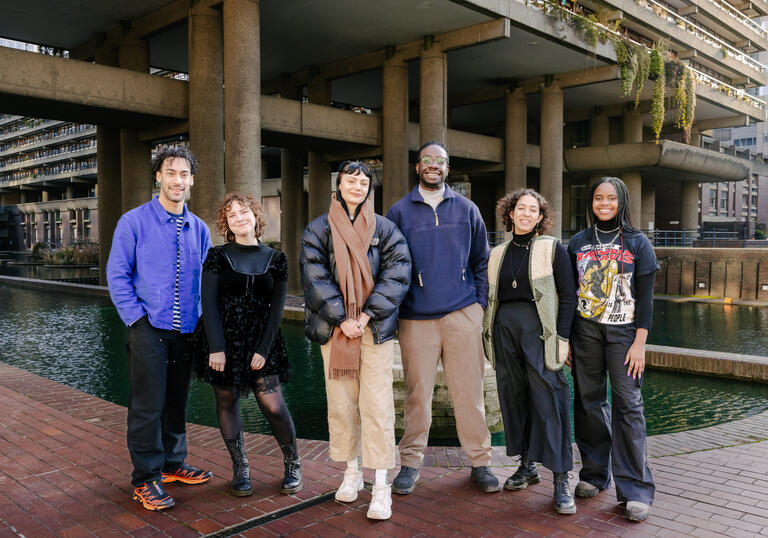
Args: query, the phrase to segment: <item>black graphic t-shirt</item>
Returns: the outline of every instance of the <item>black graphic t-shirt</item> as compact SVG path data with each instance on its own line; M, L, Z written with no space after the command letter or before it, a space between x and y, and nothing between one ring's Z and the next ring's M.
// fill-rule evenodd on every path
M613 325L623 325L635 322L635 308L637 293L635 281L637 276L649 274L659 269L653 248L646 236L641 233L623 233L611 243L600 245L595 239L594 228L588 228L575 235L569 242L568 251L577 274L578 282L578 290L577 313L582 317L602 324Z

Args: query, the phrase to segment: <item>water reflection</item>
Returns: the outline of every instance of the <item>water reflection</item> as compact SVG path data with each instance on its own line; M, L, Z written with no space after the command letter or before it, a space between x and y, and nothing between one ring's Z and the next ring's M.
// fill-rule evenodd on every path
M26 370L124 406L128 396L127 375L124 348L125 329L108 299L59 294L0 286L0 360ZM768 386L764 385L697 376L649 371L643 388L649 435L702 427L751 415L768 409ZM676 339L683 335L703 339L700 347L746 343L741 341L765 338L760 328L765 326L768 310L749 309L739 313L735 306L731 315L739 316L736 326L754 337L741 338L723 332L723 317L713 305L680 304L657 302L652 336L656 343L694 348L690 339L681 344ZM303 325L284 322L283 328L294 377L283 389L295 421L298 435L303 438L327 439L326 405L322 362L318 348L303 337ZM188 408L188 421L216 427L215 400L211 386L193 381ZM260 412L254 398L242 402L244 426L250 432L269 433L270 429ZM503 437L495 435L493 444L503 444ZM687 320L686 331L680 331L683 319Z

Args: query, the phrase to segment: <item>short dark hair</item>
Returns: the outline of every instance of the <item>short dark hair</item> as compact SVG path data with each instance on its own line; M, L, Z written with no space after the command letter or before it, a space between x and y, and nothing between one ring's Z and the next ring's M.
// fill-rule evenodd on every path
M513 231L514 223L510 214L514 209L520 198L525 195L530 195L536 200L539 207L539 212L543 219L535 226L538 233L546 233L552 225L552 217L548 203L544 197L539 193L532 189L524 188L526 189L519 189L508 194L498 201L496 208L497 215L502 221L506 228L506 232Z
M446 146L442 143L437 141L430 141L425 143L420 146L417 152L417 158L420 158L423 150L430 146L436 146L442 148L448 156L448 150Z
M169 159L175 159L177 158L186 160L192 175L196 175L198 171L198 162L190 150L185 146L170 146L158 151L152 162L152 176L155 177L157 172L161 171L162 166L165 161Z
M366 176L370 180L372 180L372 176L370 171L366 164L358 160L345 160L340 164L336 180L336 185L338 190L342 174L355 175L360 172Z

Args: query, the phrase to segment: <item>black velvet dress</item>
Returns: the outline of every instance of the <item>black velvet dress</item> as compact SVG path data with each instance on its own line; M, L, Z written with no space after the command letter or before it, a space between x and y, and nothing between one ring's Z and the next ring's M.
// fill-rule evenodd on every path
M269 389L264 383L286 382L289 378L290 370L285 343L279 328L285 301L287 273L287 262L284 254L264 245L246 246L231 242L211 249L203 266L202 285L203 316L187 348L193 359L193 370L195 377L214 385L234 386L243 394L254 388L259 391ZM209 353L223 351L227 354L224 372L213 371L208 365ZM249 365L255 352L266 358L265 367L253 371Z

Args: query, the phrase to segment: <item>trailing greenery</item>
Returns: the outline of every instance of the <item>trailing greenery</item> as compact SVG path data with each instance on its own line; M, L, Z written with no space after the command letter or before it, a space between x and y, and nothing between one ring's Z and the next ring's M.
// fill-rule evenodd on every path
M665 118L665 95L666 89L665 64L663 57L668 49L668 42L665 40L661 40L653 45L650 55L650 60L649 79L654 81L650 112L652 120L652 128L657 143L658 143Z
M655 45L650 54L649 80L655 81L663 74L664 64L663 58L661 52Z

